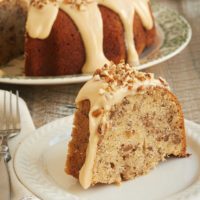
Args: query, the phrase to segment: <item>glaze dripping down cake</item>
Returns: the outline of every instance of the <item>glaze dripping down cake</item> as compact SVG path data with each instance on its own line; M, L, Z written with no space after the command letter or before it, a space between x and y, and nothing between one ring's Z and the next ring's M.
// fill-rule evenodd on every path
M97 69L92 79L85 84L80 91L76 99L77 110L74 117L74 126L72 134L72 138L68 146L68 153L65 171L79 180L82 187L86 189L93 185L100 183L106 184L117 183L126 180L132 179L138 176L146 174L151 169L155 167L160 161L164 161L169 156L182 157L186 156L186 144L184 123L184 119L181 107L177 99L170 90L166 81L163 78L155 79L153 74L140 72L136 71L127 64L121 63L117 65L113 64L107 65L100 69Z
M25 65L25 69L26 75L36 76L76 74L83 73L93 73L98 66L102 66L106 63L108 64L111 59L114 63L118 63L123 59L132 64L138 64L139 60L138 55L142 53L144 49L154 43L156 32L151 10L149 0L32 0L30 5L26 27L27 34L26 35L25 54L26 58Z

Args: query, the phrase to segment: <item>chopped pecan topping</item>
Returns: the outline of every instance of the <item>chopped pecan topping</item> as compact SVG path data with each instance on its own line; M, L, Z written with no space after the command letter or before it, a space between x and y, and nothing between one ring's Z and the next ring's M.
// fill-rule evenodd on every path
M99 109L98 109L92 112L92 116L97 118L98 117L102 114L104 110L101 108Z
M88 4L92 3L93 2L95 1L93 0L64 0L64 3L69 4L73 7L71 8L75 8L79 10L85 10Z
M31 5L36 8L38 9L42 9L43 7L49 3L51 3L56 6L58 4L58 0L32 0L30 1L30 5Z
M160 77L159 78L159 79L162 85L164 86L168 86L168 84L165 79L164 79Z
M106 93L113 93L119 89L120 88L127 88L127 90L131 90L138 89L136 91L138 92L144 89L147 86L142 86L137 89L138 88L135 88L135 83L140 82L141 82L139 85L143 85L142 82L147 81L155 80L154 79L154 75L150 73L141 72L136 70L135 69L134 67L127 64L123 61L122 60L119 64L115 64L111 62L110 64L105 64L102 68L98 68L95 72L93 78L96 82L97 81L103 80L107 85L98 92L103 95ZM164 86L168 86L168 84L164 81L165 80L160 78L156 83Z
M137 88L137 92L140 92L146 88L144 86L140 86Z

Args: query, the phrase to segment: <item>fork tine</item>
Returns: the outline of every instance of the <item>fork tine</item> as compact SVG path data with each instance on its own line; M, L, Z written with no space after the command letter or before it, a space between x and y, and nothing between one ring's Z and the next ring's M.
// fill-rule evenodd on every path
M10 123L10 129L11 129L15 128L13 126L14 122L13 124L13 108L12 104L13 106L12 97L12 91L10 91L9 94L10 98L9 103L10 104L9 107L9 123L10 121L9 125Z
M5 129L3 130L8 130L9 126L8 128L8 122L7 117L8 119L7 114L7 106L6 101L7 97L7 93L8 92L4 91L4 113L3 111L4 125Z
M16 91L16 100L14 104L13 99L13 94L11 90L9 93L9 94L5 91L4 90L3 105L3 115L0 116L0 130L3 131L3 135L10 133L12 134L9 136L14 136L21 130L21 126L19 102L19 93L20 92ZM15 113L14 111L15 109Z
M20 117L19 104L19 93L20 92L16 91L16 120L17 118L16 123L16 129L20 129L21 128L20 125L21 124L20 121L21 123Z
M3 103L2 107L3 105L2 110L2 115L0 117L0 130L4 130L4 122L5 124L4 119L5 121L4 115L4 111L5 113L4 108L4 101L5 103L4 99L4 95L6 94L3 94Z

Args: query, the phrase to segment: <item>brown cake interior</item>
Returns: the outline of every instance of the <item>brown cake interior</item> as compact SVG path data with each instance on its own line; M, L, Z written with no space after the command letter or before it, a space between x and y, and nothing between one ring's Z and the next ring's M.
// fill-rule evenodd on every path
M25 26L28 4L27 0L8 0L0 0L0 65L4 64L15 57L23 54L24 50L24 42Z
M80 102L78 110L75 112L74 121L74 126L72 134L72 139L69 144L68 147L68 157L66 167L66 169L65 169L67 173L72 175L77 178L79 177L79 172L81 168L84 163L85 159L89 136L89 118L90 102L87 100Z

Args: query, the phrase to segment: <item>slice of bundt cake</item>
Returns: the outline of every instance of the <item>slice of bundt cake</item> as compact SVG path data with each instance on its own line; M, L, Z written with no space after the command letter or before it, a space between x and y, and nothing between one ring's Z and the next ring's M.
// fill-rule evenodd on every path
M26 33L25 52L26 59L25 64L25 69L26 75L36 76L73 74L94 72L97 67L103 65L111 60L118 64L122 58L131 64L138 64L139 60L138 55L147 47L154 43L156 34L154 21L152 15L149 0L32 0L30 5L26 27L27 35Z
M72 139L68 146L68 153L65 172L79 179L81 186L86 189L91 186L100 183L109 184L131 179L141 175L145 174L168 156L184 157L186 154L186 144L184 123L184 119L180 104L177 99L169 89L169 86L163 78L155 79L153 74L145 73L136 71L127 64L121 63L117 65L113 64L109 66L107 65L100 69L97 69L92 79L86 83L80 91L76 99L77 108L74 119L74 126L72 134Z

